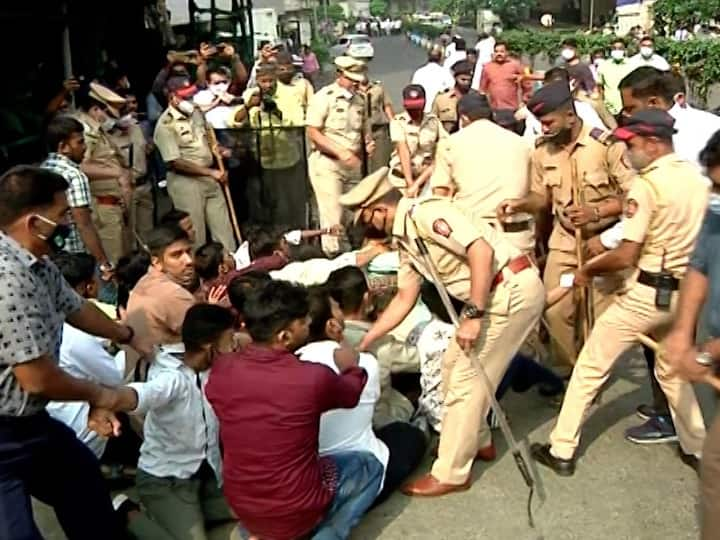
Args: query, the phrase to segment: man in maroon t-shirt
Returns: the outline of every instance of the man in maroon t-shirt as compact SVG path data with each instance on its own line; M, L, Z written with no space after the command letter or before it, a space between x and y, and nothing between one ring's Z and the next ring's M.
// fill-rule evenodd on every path
M494 46L494 54L493 61L484 65L479 88L480 93L487 95L493 110L505 110L516 111L519 107L519 84L523 71L522 65L516 60L509 58L506 42L497 41Z
M309 330L307 291L303 288L283 281L270 281L249 294L243 304L244 324L254 342L240 352L221 356L215 361L206 388L206 394L218 418L224 454L223 475L225 497L240 521L250 534L263 540L293 540L302 536L345 538L379 493L384 471L381 464L370 452L350 452L324 457L318 455L319 422L321 413L335 408L351 408L357 405L367 378L366 372L358 366L358 354L348 347L338 348L334 358L340 374L323 365L300 361L292 352L305 343Z

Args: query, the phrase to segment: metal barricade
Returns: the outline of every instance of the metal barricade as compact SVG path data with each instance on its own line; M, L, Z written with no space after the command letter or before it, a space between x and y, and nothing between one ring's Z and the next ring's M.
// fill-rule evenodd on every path
M238 218L241 223L266 224L279 224L293 228L307 228L311 225L312 191L308 178L308 145L304 127L272 125L256 128L247 127L217 131L218 140L221 145L231 149L232 154L228 162L230 186Z

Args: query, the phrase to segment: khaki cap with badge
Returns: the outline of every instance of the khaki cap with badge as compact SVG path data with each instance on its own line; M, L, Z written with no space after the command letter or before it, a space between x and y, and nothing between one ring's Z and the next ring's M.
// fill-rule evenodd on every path
M367 63L359 59L348 56L338 56L334 62L339 71L347 78L356 82L362 82L366 79L367 67Z
M126 104L126 99L121 96L110 89L98 83L92 82L89 85L89 90L88 95L92 98L106 106L110 112L114 117L119 118L120 114L119 108Z
M364 210L373 203L376 202L396 188L392 185L388 179L389 167L382 167L359 182L356 186L346 193L340 196L339 200L340 204L346 207L353 212L353 222L357 223Z

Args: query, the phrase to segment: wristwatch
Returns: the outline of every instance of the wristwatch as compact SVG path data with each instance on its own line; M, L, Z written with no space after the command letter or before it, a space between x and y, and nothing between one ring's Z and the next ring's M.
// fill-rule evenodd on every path
M705 367L711 367L714 365L714 361L710 353L706 351L702 351L697 354L696 358L696 362L701 365Z
M115 268L112 262L108 261L99 265L99 269L103 272L112 272Z
M127 337L121 340L117 340L117 343L121 345L128 345L133 339L135 335L135 333L134 329L130 326L125 325L125 327L128 331L129 332Z
M479 319L483 317L486 310L478 308L474 303L468 302L464 306L461 312L462 316L467 319Z

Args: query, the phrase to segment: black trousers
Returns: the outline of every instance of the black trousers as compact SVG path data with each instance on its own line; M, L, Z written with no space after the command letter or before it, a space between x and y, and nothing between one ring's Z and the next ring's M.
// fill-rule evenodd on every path
M645 346L642 347L647 364L653 397L653 409L660 415L671 417L669 416L671 415L666 397L655 376L655 354L653 350Z
M402 484L417 467L423 459L426 450L427 444L424 434L420 429L407 422L394 422L384 426L376 431L376 436L389 448L389 459L382 491L375 500L373 507L382 503Z
M29 417L0 417L0 539L17 540L42 540L42 536L34 521L31 503L31 496L52 507L67 538L73 540L122 539L120 524L117 519L95 455L79 440L71 429L43 412Z

